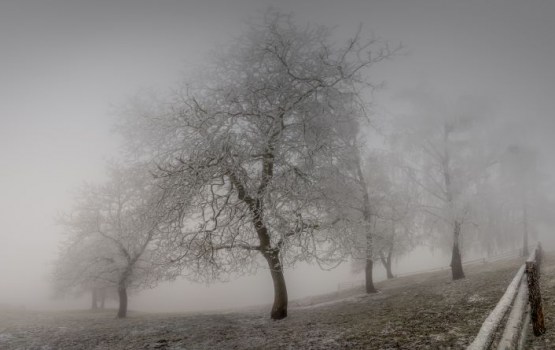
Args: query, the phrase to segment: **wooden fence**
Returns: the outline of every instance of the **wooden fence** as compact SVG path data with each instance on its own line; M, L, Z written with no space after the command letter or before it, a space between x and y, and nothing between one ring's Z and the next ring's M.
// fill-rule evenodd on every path
M543 255L541 244L538 244L528 259L520 268L502 297L494 309L485 320L478 334L472 343L468 346L467 350L479 350L492 349L496 344L498 350L515 349L524 349L530 322L531 322L534 335L538 336L545 333L545 328L540 287L540 271ZM505 317L509 311L509 316Z

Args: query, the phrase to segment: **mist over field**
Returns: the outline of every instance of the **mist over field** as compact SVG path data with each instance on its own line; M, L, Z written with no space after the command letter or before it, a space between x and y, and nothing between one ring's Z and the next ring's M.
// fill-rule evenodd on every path
M553 96L555 89L555 3L548 1L460 1L266 0L116 1L10 0L0 2L0 348L93 348L156 347L155 323L167 324L176 334L198 321L198 336L162 340L167 348L305 348L313 336L314 348L467 347L524 260L540 242L547 253L544 286L551 286L553 269L555 190L555 108ZM432 317L420 331L429 343L418 343L398 333L413 311L403 296L414 294L442 320L452 304L458 306L448 332ZM71 329L54 340L14 326L44 322L32 313L53 312L50 326ZM76 324L108 325L95 346L79 342L80 332L71 328L74 316ZM125 319L141 319L140 336L127 345L114 334L127 333ZM167 320L163 313L211 312L215 318ZM339 314L356 315L344 322L362 325L354 330L335 324L319 325ZM269 336L241 335L253 325ZM230 335L230 339L209 339L210 329ZM278 334L300 329L289 341ZM471 303L474 314L465 314L465 303ZM379 315L367 321L361 311Z

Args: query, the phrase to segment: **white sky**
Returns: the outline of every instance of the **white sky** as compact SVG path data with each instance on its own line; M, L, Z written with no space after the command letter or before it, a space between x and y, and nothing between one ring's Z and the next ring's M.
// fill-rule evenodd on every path
M299 24L308 21L336 26L340 37L354 32L358 24L395 44L402 41L408 54L376 67L376 77L388 81L388 89L379 95L382 112L395 112L395 95L404 89L425 85L452 95L472 94L490 99L495 113L519 123L519 131L537 144L553 150L555 127L554 105L555 77L555 2L538 0L522 1L450 0L319 0L209 0L97 0L1 0L0 9L0 302L32 305L47 305L48 295L47 275L60 239L59 228L54 225L55 214L70 208L72 190L84 181L102 180L104 160L117 156L118 139L111 131L114 119L111 109L142 89L166 89L179 80L183 72L194 70L216 45L223 44L240 31L244 20L271 5L287 12L294 12ZM232 301L226 291L240 304L270 302L272 297L269 277L265 275L205 290L205 286L190 286L188 282L162 288L166 301L190 297L180 307L226 305ZM322 273L309 269L287 273L291 298L335 287L337 282L353 279L347 266L332 273ZM244 285L261 285L246 293ZM423 266L431 262L429 257L417 263Z

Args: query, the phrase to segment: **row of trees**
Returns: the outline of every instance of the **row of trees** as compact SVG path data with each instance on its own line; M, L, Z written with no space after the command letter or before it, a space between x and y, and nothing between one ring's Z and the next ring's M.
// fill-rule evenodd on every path
M551 221L549 213L553 208L553 204L547 194L545 176L542 172L538 151L525 139L508 131L516 127L503 120L494 118L488 105L481 99L466 97L453 101L443 100L428 92L418 91L404 94L402 99L410 104L411 114L399 117L395 122L393 143L406 154L405 161L412 183L420 189L421 200L419 204L424 227L432 238L436 238L440 245L451 245L452 255L451 266L453 279L464 278L461 247L464 241L465 250L490 255L510 249L520 248L523 256L528 256L529 234L537 235L536 229L543 223Z
M333 43L330 28L319 26L296 27L290 16L271 11L211 63L194 82L182 86L167 99L145 98L133 102L126 110L118 128L127 142L126 161L109 167L109 181L101 186L85 186L77 197L72 213L60 219L68 236L57 261L54 279L59 294L91 290L116 290L119 300L118 317L126 317L128 290L154 286L158 281L184 276L195 280L212 281L231 274L251 273L262 267L270 272L275 290L271 319L287 317L288 296L283 269L300 261L333 266L350 257L365 269L367 293L375 292L372 275L374 263L379 260L385 267L390 278L392 258L407 251L427 232L451 233L453 279L463 278L460 238L474 215L476 199L484 190L496 188L489 173L505 173L491 167L499 161L493 153L483 152L487 144L476 130L480 110L467 108L476 104L463 102L454 109L464 116L445 108L425 110L440 105L426 96L408 96L416 111L422 112L396 122L384 142L389 146L379 151L368 146L373 140L365 99L367 90L375 88L368 78L369 69L396 53L379 40L364 41L358 33L341 45Z

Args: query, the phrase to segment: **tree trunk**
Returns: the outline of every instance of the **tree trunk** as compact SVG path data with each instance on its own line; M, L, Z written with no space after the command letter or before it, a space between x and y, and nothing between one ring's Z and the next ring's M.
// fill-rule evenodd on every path
M275 249L272 249L268 252L264 253L264 256L268 263L273 281L274 289L274 301L271 312L271 319L275 320L279 320L287 317L288 297L285 279L283 272L283 268L279 256L279 250Z
M373 281L373 237L369 229L366 236L366 242L367 246L366 251L366 258L365 277L366 293L376 293L377 291L374 286ZM369 225L371 224L368 216L367 220L366 220Z
M388 254L385 260L386 262L386 266L385 264L386 269L387 279L391 279L395 277L392 273L392 267L391 269L392 261L392 256L395 244L396 231L395 226L395 221L391 219L391 240L388 249Z
M365 275L366 293L377 293L377 291L373 283L373 260L369 258L366 259Z
M374 286L373 281L373 250L374 252L372 225L376 226L372 219L372 209L370 205L370 201L368 189L364 175L362 171L360 155L357 147L355 147L356 162L357 178L360 185L360 189L362 193L363 204L362 213L364 221L366 225L366 258L365 277L366 293L376 293L377 291Z
M373 255L374 251L372 230L371 232L371 224L372 226L371 213L368 205L366 208L364 217L368 226L366 236L366 258L365 277L366 293L378 293L373 283Z
M383 254L383 252L380 252L380 257L383 265L386 271L386 273L387 279L391 279L395 277L394 276L392 273L392 269L391 265L392 259L392 249L390 249L388 253L388 255L386 258Z
M99 291L100 297L100 309L105 309L106 290L105 288L101 288Z
M91 292L92 299L91 308L92 310L96 310L98 307L98 297L97 290L96 288L92 288L92 294Z
M454 226L454 238L452 255L451 266L452 272L452 276L453 280L456 280L465 278L464 271L463 273L462 259L459 246L459 239L461 227L461 223L455 219Z
M386 271L387 279L393 279L394 277L391 266L391 261L388 261L386 265Z
M127 315L127 309L128 299L127 292L125 284L120 283L118 287L119 307L118 311L117 318L125 318Z

